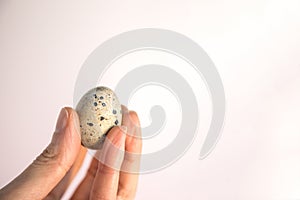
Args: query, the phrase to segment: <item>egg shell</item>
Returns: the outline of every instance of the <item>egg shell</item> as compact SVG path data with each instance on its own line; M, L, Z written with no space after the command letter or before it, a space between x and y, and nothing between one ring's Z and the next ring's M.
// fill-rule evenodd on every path
M114 126L121 125L122 119L122 114L121 105L117 97L113 91L107 87L99 86L88 91L80 100L76 107L77 112L79 117L81 134L81 141L82 145L88 148L93 149L101 149L103 145L106 135L110 129Z

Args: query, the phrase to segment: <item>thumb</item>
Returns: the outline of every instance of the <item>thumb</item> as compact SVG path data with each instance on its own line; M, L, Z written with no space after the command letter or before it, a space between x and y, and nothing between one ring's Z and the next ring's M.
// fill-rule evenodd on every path
M80 149L80 140L81 142L78 114L71 108L63 108L61 111L56 125L56 129L53 135L51 143L48 146L36 159L29 167L10 183L2 189L0 191L0 199L43 199L55 186L64 176L73 164Z

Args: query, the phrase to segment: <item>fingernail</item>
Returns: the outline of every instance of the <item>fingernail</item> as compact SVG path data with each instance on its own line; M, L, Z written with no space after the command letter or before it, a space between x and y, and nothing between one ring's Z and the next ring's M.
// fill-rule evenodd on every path
M73 117L73 123L75 127L76 131L79 135L81 138L81 134L80 127L79 118L76 112L77 111L73 111L72 115Z
M55 132L59 132L63 131L66 127L69 115L67 110L64 108L62 108L59 115L56 126L56 128Z

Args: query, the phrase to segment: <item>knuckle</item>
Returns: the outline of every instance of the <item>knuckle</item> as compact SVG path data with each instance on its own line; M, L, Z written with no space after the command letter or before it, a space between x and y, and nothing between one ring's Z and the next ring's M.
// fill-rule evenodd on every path
M98 167L98 160L97 160L94 158L87 172L87 175L91 177L95 177Z
M99 169L99 172L98 173L102 175L105 175L116 176L120 173L118 171L103 164L102 163Z
M129 189L121 188L123 189L119 189L117 196L117 198L115 199L120 200L130 200L134 199L134 192Z
M122 170L125 170L127 174L128 173L133 173L139 171L140 165L140 158L137 156L126 156L124 159L122 167Z
M66 166L64 166L64 163L59 153L59 151L56 145L51 143L50 143L44 151L33 161L33 165L38 167L43 166L52 166L63 171L65 173L68 171Z
M105 195L103 192L99 192L98 190L93 189L90 197L91 200L113 200L111 199L113 198L109 197L108 196L105 192Z
M138 153L139 153L142 147L142 143L141 139L137 138L134 138L130 143L131 148L133 148L137 154Z
M126 145L127 145L127 149L129 152L140 153L142 150L142 139L140 138L136 138L139 137L135 135L133 136L128 138L126 142L127 142Z
M137 155L133 154L126 154L124 157L124 162L126 162L128 164L134 164L138 162L139 162L139 157Z
M47 164L51 163L55 160L57 159L58 155L58 154L57 150L53 144L50 144L36 159L36 164Z

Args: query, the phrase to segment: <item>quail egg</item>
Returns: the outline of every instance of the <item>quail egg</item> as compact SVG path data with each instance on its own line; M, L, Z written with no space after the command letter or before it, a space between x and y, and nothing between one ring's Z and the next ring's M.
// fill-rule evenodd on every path
M122 114L121 105L117 97L113 91L107 87L99 86L88 91L80 100L76 107L77 112L79 117L81 134L81 141L82 145L88 148L93 149L101 149L106 136L109 130L114 126L121 125L122 119Z

